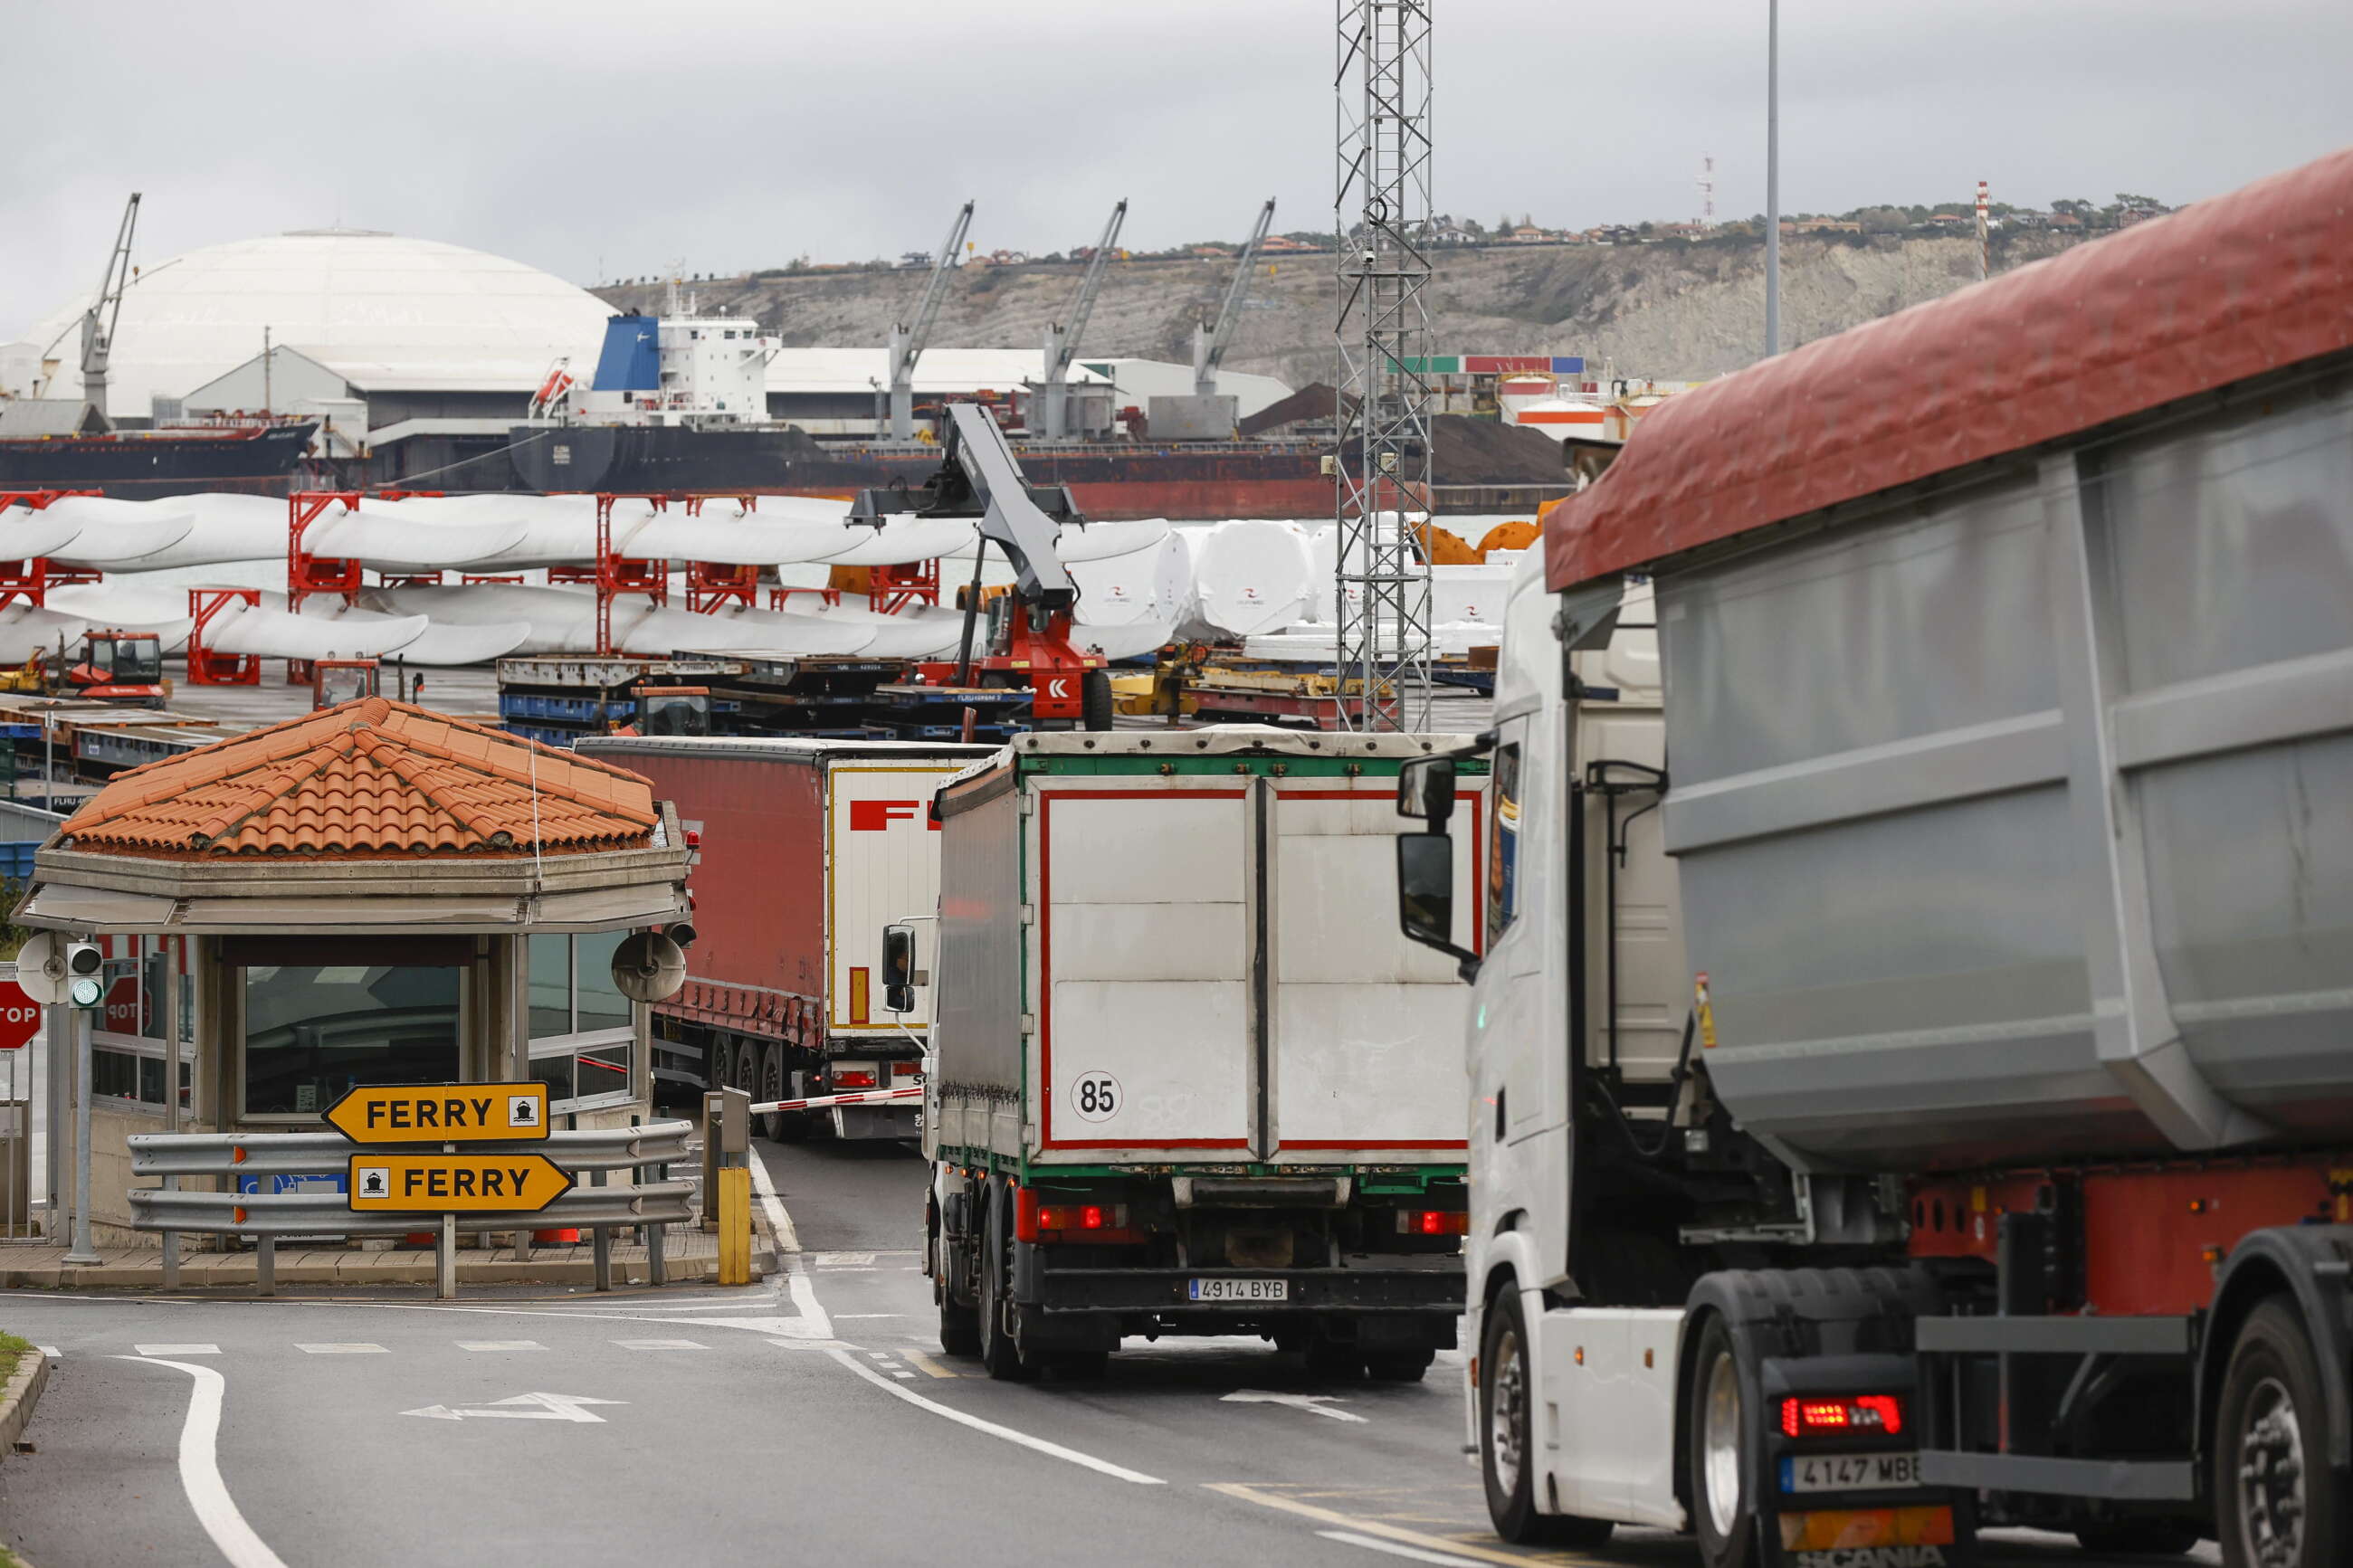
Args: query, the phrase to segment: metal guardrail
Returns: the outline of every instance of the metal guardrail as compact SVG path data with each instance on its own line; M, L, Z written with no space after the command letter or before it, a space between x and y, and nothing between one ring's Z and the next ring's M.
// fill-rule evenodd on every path
M341 1193L246 1194L136 1189L130 1194L133 1229L261 1236L313 1235L401 1235L439 1223L438 1217L409 1214L358 1214L351 1211ZM578 1186L537 1211L460 1213L454 1218L460 1232L682 1224L691 1218L691 1199L695 1184L687 1181L668 1181L631 1186Z
M134 1175L160 1178L161 1187L131 1190L132 1228L163 1233L164 1289L178 1283L177 1237L182 1233L252 1237L258 1247L257 1283L264 1295L273 1292L276 1238L287 1236L372 1236L413 1234L430 1226L438 1233L436 1294L448 1299L456 1291L456 1234L586 1228L592 1232L596 1289L612 1289L611 1231L641 1226L647 1233L649 1281L663 1284L665 1228L691 1219L694 1182L667 1180L669 1165L691 1159L694 1123L681 1120L614 1129L552 1132L545 1140L470 1143L468 1152L486 1155L538 1153L588 1179L538 1211L353 1213L344 1193L331 1191L251 1193L179 1190L179 1179L343 1175L359 1147L338 1132L132 1134L128 1139ZM607 1185L607 1173L619 1169L637 1172L635 1185Z
M153 1133L128 1136L133 1176L343 1174L350 1155L365 1152L337 1131L286 1133ZM694 1123L681 1120L613 1129L552 1132L543 1140L467 1143L466 1152L489 1155L540 1152L567 1171L613 1170L686 1160Z

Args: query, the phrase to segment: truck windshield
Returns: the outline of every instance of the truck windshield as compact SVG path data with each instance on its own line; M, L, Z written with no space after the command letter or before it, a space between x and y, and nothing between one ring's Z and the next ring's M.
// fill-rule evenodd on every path
M153 682L160 679L162 673L160 640L152 638L132 639L126 638L97 643L92 648L93 663L108 670L115 682Z

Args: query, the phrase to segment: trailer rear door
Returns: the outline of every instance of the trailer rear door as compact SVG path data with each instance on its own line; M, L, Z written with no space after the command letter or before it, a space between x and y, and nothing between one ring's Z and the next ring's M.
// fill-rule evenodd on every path
M1462 1159L1463 992L1452 961L1404 939L1397 925L1395 783L1392 776L1268 782L1271 810L1269 1081L1263 1157L1292 1163ZM1450 829L1455 838L1457 928L1476 942L1476 891L1483 837L1484 777L1463 776Z
M901 1043L929 1026L932 1017L931 973L937 955L936 927L928 918L914 924L917 979L914 1012L898 1016L884 1011L881 975L881 931L891 921L934 913L939 897L940 834L927 806L940 783L964 766L963 762L851 762L835 758L827 762L828 865L826 925L828 957L827 1034L830 1037L873 1036Z
M1122 779L1080 775L1035 781L1027 880L1035 902L1030 966L1039 988L1024 1004L1036 1012L1037 1140L1044 1157L1082 1161L1136 1155L1247 1157L1254 1143L1258 1068L1251 977L1261 877L1253 780L1226 774Z

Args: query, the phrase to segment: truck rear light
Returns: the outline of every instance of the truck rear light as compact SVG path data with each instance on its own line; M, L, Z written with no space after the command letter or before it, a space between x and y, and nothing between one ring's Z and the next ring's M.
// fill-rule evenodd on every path
M921 1063L913 1061L900 1061L892 1064L892 1070L895 1077L923 1077L923 1068Z
M1044 1205L1038 1207L1036 1222L1040 1231L1097 1231L1124 1229L1126 1221L1124 1205Z
M1903 1432L1903 1409L1900 1396L1889 1394L1870 1394L1854 1396L1806 1396L1785 1398L1781 1405L1781 1424L1784 1434L1792 1439L1828 1436L1897 1436Z
M1400 1210L1398 1215L1398 1228L1400 1234L1436 1237L1467 1235L1469 1221L1467 1210Z
M831 1075L831 1086L838 1090L868 1089L877 1088L877 1077L872 1071L849 1070L837 1072Z

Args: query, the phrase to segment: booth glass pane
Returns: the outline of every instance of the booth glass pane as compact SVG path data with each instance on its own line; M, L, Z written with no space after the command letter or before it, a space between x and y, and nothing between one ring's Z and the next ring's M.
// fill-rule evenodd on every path
M599 1029L628 1026L632 1021L631 1005L614 983L612 969L613 955L628 933L624 931L583 933L575 937L575 972L576 1031L584 1033ZM592 1092L584 1086L583 1093Z
M372 966L253 965L245 967L244 1113L250 1115L320 1113L353 1085L453 1082L459 1075L460 968L453 966Z
M547 1038L574 1033L571 1016L570 937L561 934L533 934L527 938L527 986L531 1038Z

